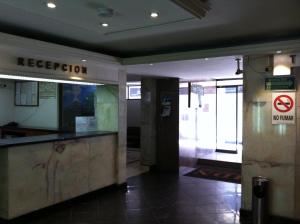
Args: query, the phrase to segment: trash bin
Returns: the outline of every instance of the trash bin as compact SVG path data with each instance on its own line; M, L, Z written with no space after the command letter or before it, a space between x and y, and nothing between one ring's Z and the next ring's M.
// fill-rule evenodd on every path
M269 223L269 219L268 192L269 181L267 178L260 176L256 177L252 177L252 204L253 220L253 224L267 224Z

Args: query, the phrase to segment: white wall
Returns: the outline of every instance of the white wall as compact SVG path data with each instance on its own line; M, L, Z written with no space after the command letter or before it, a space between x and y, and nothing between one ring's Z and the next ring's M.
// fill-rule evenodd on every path
M110 56L87 51L49 43L16 36L0 32L0 74L18 75L43 78L71 79L70 77L75 76L79 77L83 80L94 82L94 81L109 84L118 84L118 72L121 67L118 58ZM59 69L55 70L51 69L33 67L23 66L17 66L17 57L32 58L47 61L83 66L87 67L87 74L77 74L73 72L64 72ZM86 59L86 62L82 62L82 59Z
M14 117L14 100L13 102L14 96L14 82L13 82L6 80L0 80L0 125L1 126L11 121L13 121ZM3 86L6 85L6 87Z
M39 99L39 106L37 107L29 107L15 106L14 115L14 120L18 123L23 126L26 126L40 128L53 128L55 129L59 127L59 123L58 96L58 86L56 83L56 96L55 98L45 99Z
M57 90L56 98L50 99L39 99L39 107L33 107L15 106L14 103L14 81L4 80L0 80L0 100L1 104L0 115L0 125L4 125L9 122L13 121L17 122L20 126L24 126L40 128L58 128L58 121L59 117L58 112L58 87ZM6 84L7 87L1 89L1 84Z

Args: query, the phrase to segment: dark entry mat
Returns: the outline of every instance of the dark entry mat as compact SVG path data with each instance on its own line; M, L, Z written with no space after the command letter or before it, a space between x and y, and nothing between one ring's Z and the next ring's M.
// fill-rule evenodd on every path
M201 166L196 169L184 175L185 176L187 176L201 178L216 180L240 184L241 182L241 170L239 169L224 168L212 166Z

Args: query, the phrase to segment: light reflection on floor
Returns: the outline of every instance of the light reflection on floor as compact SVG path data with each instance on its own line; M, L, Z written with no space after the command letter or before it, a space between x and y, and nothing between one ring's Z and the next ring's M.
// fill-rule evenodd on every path
M238 163L242 163L242 147L238 148L238 152L237 154L225 153L220 153L215 151L215 149L206 149L200 148L198 142L194 140L186 139L180 139L179 141L179 145L180 151L179 149L180 158L183 158L188 159L186 158L195 159L204 159L222 161Z

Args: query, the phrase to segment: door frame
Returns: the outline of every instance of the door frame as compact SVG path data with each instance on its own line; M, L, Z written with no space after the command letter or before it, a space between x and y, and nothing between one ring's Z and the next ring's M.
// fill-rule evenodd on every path
M239 80L243 80L243 78L237 78L233 79L217 79L216 82L216 130L216 150L215 150L216 152L233 154L237 154L238 152L237 148L238 142L238 120L243 118L239 118L238 113L238 105L239 107L238 98L238 91L239 87L243 86L243 84L231 85L222 85L218 86L218 81L222 81ZM225 87L231 88L235 88L236 90L235 95L236 93L236 131L235 129L236 134L235 139L235 143L236 147L234 148L237 150L233 150L219 149L218 146L218 115L217 117L218 113L218 88L227 88Z

